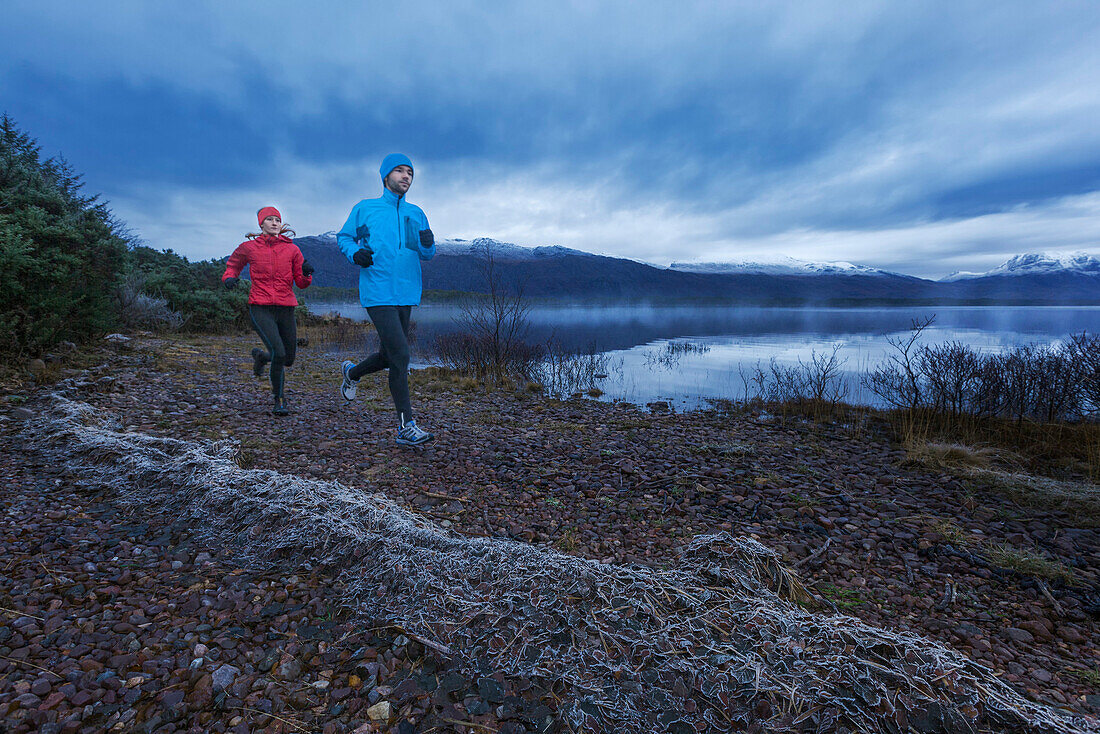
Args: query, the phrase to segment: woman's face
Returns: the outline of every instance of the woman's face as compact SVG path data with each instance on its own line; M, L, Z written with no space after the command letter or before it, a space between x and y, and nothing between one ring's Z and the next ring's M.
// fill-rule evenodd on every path
M279 234L282 226L282 221L280 217L272 215L265 218L261 224L261 229L264 234L275 236Z

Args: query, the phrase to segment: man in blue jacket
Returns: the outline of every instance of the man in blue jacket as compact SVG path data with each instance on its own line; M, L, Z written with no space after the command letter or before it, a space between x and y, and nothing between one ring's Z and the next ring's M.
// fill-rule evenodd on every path
M384 189L380 198L361 200L352 210L346 222L337 234L337 244L349 262L360 267L359 282L360 299L377 331L381 349L358 364L348 361L342 363L341 393L348 402L355 398L358 380L364 375L388 368L388 384L399 418L396 440L398 444L416 446L431 440L434 436L417 426L411 407L407 376L409 360L408 333L412 306L419 305L422 291L421 260L430 260L435 254L434 237L424 213L419 207L406 201L405 196L413 180L413 167L409 157L395 152L385 157L380 168Z

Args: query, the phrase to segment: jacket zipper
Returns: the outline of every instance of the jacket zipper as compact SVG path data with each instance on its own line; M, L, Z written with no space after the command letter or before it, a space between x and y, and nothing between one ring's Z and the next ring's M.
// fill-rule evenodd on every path
M401 198L398 196L395 203L395 212L397 221L398 233L398 246L397 250L394 254L393 266L396 272L397 263L403 246L402 240L403 236L401 224L400 209ZM390 300L396 302L397 298L396 288L397 290L396 276L390 279L392 287Z

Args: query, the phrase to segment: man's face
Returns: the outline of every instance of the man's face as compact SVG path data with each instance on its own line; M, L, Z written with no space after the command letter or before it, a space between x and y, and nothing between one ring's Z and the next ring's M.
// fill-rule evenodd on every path
M282 225L281 218L272 215L265 218L261 224L261 229L264 234L275 236L280 232Z
M400 195L404 195L410 187L413 179L413 171L408 165L399 165L388 174L385 181L385 185L394 193Z

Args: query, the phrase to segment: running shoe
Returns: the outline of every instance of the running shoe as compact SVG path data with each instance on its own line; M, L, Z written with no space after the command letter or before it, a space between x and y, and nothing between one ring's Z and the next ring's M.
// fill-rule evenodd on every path
M433 439L433 434L427 432L419 428L416 424L415 420L410 420L402 425L397 434L396 439L396 443L400 445L415 446L425 443Z
M254 361L254 375L257 377L261 377L265 366L270 360L269 355L263 350L259 348L253 348L251 353Z
M353 380L349 375L350 370L355 367L355 363L347 360L342 363L341 371L342 373L342 383L340 389L342 395L346 401L351 401L356 397L358 380Z
M273 414L279 416L285 416L290 415L290 411L288 407L286 399L285 398L276 399L275 406L273 410Z

